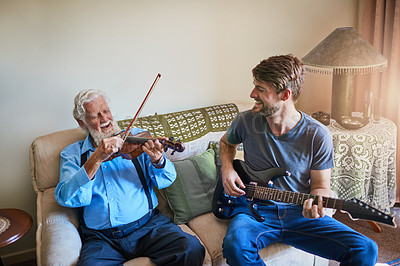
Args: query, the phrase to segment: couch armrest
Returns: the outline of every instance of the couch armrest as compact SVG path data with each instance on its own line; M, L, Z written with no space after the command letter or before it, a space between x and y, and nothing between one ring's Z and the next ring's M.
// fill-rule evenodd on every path
M60 206L56 201L54 195L55 187L38 193L37 204L37 223L38 225L36 234L37 250L37 259L38 265L75 265L77 262L79 257L82 244L77 228L78 226L78 216L76 210Z

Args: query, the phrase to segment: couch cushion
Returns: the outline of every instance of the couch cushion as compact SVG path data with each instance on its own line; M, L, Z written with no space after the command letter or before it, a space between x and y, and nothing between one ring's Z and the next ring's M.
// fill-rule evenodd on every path
M140 257L128 261L123 264L125 266L133 266L137 265L144 266L155 266L155 264L147 257ZM211 259L210 255L206 249L205 257L203 262L203 266L207 266L212 265L211 263ZM191 235L193 235L197 237L195 234L188 226L184 225L179 225L179 226L182 230L183 231ZM198 238L201 244L204 245L199 238Z
M186 149L182 152L176 152L173 154L171 154L170 150L166 152L167 157L172 161L182 160L195 156L204 152L208 147L208 143L211 142L215 141L219 141L221 138L225 133L225 131L220 131L222 132L210 132L199 138L195 140L187 142L184 142L183 145Z
M174 214L174 222L178 224L182 224L194 217L210 211L211 207L212 199L216 183L216 178L217 174L214 159L215 154L213 150L210 149L199 155L183 160L175 161L174 163L177 173L177 177L174 183L169 187L164 189L168 202Z
M199 237L207 248L212 260L212 265L226 265L223 257L222 250L222 244L229 224L229 220L222 220L218 219L214 216L212 212L209 212L193 218L187 224L192 231Z

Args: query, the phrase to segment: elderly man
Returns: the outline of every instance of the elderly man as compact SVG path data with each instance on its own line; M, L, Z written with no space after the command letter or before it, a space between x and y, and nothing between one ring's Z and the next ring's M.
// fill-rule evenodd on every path
M169 186L176 179L176 173L173 164L163 154L163 146L159 140L146 142L141 148L145 151L139 156L128 161L121 156L115 156L121 149L128 150L135 144L124 143L119 134L120 130L111 113L104 93L96 90L83 90L75 98L73 114L79 125L89 133L86 139L70 145L61 152L60 181L56 188L55 195L57 202L63 206L80 209L80 231L83 243L78 265L120 265L130 259L138 257L149 257L156 265L202 265L205 251L197 238L184 232L167 217L159 213L156 208L158 201L152 186L162 189ZM134 135L144 130L135 128L130 131Z

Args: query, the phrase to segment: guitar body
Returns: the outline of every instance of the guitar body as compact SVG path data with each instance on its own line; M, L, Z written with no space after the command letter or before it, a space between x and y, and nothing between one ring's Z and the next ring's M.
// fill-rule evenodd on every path
M319 196L282 190L272 188L274 179L286 176L290 176L289 172L282 168L271 168L266 170L258 171L253 170L244 162L240 160L234 160L233 165L234 169L239 175L246 187L244 190L246 194L237 198L225 194L221 178L219 178L213 197L212 206L212 211L217 218L224 219L230 219L237 214L244 213L254 216L260 222L264 221L264 218L258 214L256 208L257 202L262 201L266 202L271 201L282 202L301 205L307 200L311 198L316 204ZM323 197L323 206L326 208L336 209L347 213L353 219L359 219L370 220L396 227L394 217L387 213L381 211L357 199L347 200Z
M256 206L253 198L249 197L247 193L243 196L236 198L225 194L221 178L219 177L213 197L212 206L212 211L217 218L224 219L231 219L235 215L239 213L245 213L253 216L258 220L263 222L263 218L256 212ZM290 175L284 168L272 168L261 171L255 171L248 166L244 161L238 160L234 160L233 163L234 168L242 180L244 184L249 184L252 182L265 186L269 183L273 182L275 179L283 176Z

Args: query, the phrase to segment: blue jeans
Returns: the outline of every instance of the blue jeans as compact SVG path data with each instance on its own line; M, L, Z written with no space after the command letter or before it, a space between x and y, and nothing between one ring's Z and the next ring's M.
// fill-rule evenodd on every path
M202 265L205 254L205 250L196 237L184 232L166 216L159 213L156 213L143 225L127 235L114 237L103 233L99 230L89 229L83 226L80 227L83 244L78 265L102 265L121 265L128 260L139 257L150 257L151 261L158 265Z
M265 265L257 251L271 244L278 242L284 243L305 251L331 260L341 261L341 265L375 265L378 255L378 248L375 242L363 235L355 231L331 217L327 216L316 219L309 219L302 217L302 205L271 205L269 206L258 206L258 213L265 218L265 222L259 222L249 215L245 214L239 214L232 218L226 235L223 244L223 254L229 265Z

